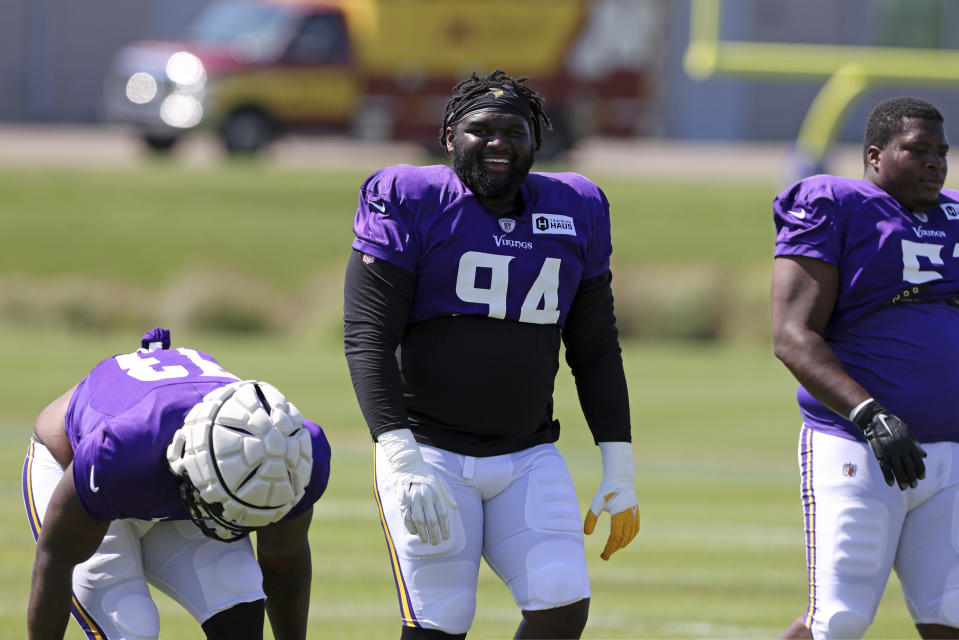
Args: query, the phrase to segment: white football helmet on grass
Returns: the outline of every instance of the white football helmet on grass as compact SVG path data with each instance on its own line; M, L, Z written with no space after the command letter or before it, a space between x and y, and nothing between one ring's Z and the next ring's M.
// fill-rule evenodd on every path
M167 458L172 472L181 478L180 494L193 522L209 537L228 542L239 540L255 529L277 521L284 517L303 496L312 473L312 444L309 432L303 426L303 416L276 388L267 383L248 380L230 384L212 391L191 409L167 448Z

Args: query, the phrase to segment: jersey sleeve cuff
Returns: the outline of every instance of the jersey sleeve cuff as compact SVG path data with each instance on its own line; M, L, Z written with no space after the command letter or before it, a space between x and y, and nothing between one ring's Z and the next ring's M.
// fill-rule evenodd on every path
M837 267L838 263L835 257L826 254L816 247L811 245L801 244L777 244L775 250L774 257L803 257L817 259L828 263Z
M355 238L351 247L356 250L404 269L411 273L415 273L415 258L387 250L381 246L370 242L360 238Z

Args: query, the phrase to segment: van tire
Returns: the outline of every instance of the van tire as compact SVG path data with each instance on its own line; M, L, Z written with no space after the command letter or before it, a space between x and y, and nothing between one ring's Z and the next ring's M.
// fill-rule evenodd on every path
M143 133L141 138L148 150L153 153L162 154L169 153L177 141L177 136L150 134Z
M249 154L255 154L261 151L271 143L276 134L276 128L272 120L261 110L253 108L244 108L233 111L226 117L220 129L220 136L227 152L234 155Z

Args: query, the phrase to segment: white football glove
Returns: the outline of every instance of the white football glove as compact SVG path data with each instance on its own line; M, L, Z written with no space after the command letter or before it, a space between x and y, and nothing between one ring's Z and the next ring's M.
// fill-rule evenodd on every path
M602 560L608 560L613 553L629 544L638 533L640 526L637 497L635 491L635 476L631 443L625 442L602 442L598 443L601 452L603 467L603 477L599 488L592 500L584 521L584 534L592 534L600 514L607 510L611 515L610 535L601 556Z
M405 526L410 533L419 537L421 542L429 542L433 545L449 538L450 533L448 511L447 507L456 509L457 505L446 482L424 461L419 446L410 430L403 428L379 434L377 441L391 469L391 482L400 504Z

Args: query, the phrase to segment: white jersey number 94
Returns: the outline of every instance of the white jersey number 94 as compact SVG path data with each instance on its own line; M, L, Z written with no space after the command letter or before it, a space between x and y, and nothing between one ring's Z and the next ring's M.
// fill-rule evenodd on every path
M462 255L459 262L456 283L456 294L462 301L488 305L488 316L492 318L505 319L507 310L507 294L509 287L509 264L515 256L492 254L482 252L470 251ZM561 259L546 257L536 279L527 293L520 310L519 322L535 324L555 324L559 318L558 299L559 278L561 263ZM480 268L489 269L491 274L489 287L476 287L477 272Z

